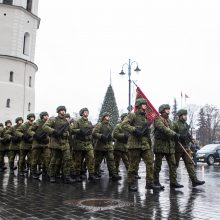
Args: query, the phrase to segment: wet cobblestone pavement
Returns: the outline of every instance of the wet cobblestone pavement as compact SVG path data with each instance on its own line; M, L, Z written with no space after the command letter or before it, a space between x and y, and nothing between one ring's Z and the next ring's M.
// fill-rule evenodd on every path
M168 168L165 161L163 164L163 168L160 175L161 179L161 183L165 185L165 190L161 192L155 192L145 189L145 170L143 162L141 162L139 173L142 178L138 180L139 192L128 192L127 185L127 176L123 165L120 166L122 180L118 182L113 182L108 180L107 172L104 173L101 180L94 183L86 181L72 185L56 184L51 184L45 181L33 180L29 178L19 177L9 175L8 171L0 175L0 219L56 219L150 219L188 219L220 219L220 165L210 166L199 164L196 169L198 178L206 181L205 185L193 189L186 172L183 162L181 162L178 174L179 182L184 185L184 188L177 190L170 190L168 175ZM78 205L81 200L86 200L101 199L109 200L114 205L105 209L99 208L100 204L95 208L88 208ZM102 165L106 170L106 164ZM81 204L86 204L89 202L85 202ZM109 201L105 201L107 205Z

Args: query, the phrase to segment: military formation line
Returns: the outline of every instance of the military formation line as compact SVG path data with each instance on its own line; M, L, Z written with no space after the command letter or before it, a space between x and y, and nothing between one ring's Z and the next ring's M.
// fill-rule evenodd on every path
M27 116L27 120L25 123L21 117L16 118L14 127L10 120L5 121L5 126L0 125L0 172L7 172L7 168L4 161L6 156L9 158L9 172L13 175L15 170L18 169L18 175L35 179L39 179L41 175L51 183L55 183L58 178L62 177L64 183L72 184L76 182L80 182L87 178L88 171L88 181L99 181L102 177L101 163L106 159L109 176L114 182L120 180L119 169L120 160L122 160L127 170L128 189L131 191L137 191L138 187L136 179L140 178L138 174L139 164L142 159L146 165L146 189L163 190L164 186L160 182L159 176L162 164L162 159L165 158L169 166L169 170L170 188L181 188L184 186L177 182L177 171L180 159L182 158L184 162L192 183L192 188L206 183L197 179L191 153L190 146L194 141L188 131L187 116L187 110L181 108L178 112L178 120L173 122L169 119L170 107L168 104L164 104L159 107L160 116L154 122L150 127L146 119L147 101L141 98L136 100L135 105L137 109L136 113L122 114L120 122L113 128L111 124L111 115L107 112L102 115L101 121L94 126L88 119L89 115L89 111L86 107L80 110L80 119L73 121L67 113L65 106L61 106L57 107L57 116L49 118L48 112L41 112L39 120L35 121L35 115L31 113ZM14 159L19 158L18 162Z

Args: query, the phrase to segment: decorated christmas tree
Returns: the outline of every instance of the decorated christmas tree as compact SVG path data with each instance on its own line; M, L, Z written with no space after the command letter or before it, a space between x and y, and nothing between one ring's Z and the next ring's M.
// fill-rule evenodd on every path
M99 116L99 122L101 121L101 117L104 112L108 112L110 114L111 118L111 123L114 127L117 124L119 116L119 113L115 97L113 89L111 84L110 84L107 89L104 99Z

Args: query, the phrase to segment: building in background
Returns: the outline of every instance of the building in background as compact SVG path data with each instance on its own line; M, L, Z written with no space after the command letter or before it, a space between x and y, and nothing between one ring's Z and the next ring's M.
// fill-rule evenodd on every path
M34 62L36 38L36 33L40 24L40 18L37 16L38 12L38 0L0 0L0 73L0 122L3 122L8 119L14 120L18 116L26 117L27 114L35 111L35 75L38 69L37 65Z

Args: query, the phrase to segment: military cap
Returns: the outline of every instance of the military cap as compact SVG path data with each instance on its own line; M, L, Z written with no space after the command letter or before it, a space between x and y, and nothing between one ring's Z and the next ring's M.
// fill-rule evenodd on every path
M143 104L147 104L147 100L143 98L140 98L136 100L135 105L137 107Z
M82 108L79 112L80 116L82 116L85 111L89 111L88 108Z
M122 115L120 117L122 121L128 114L126 113L122 113L124 114L120 114Z
M6 120L5 123L5 127L8 123L12 124L11 120Z
M22 120L23 123L23 118L22 117L18 117L15 119L15 123L16 123L21 120Z
M58 114L59 112L59 111L63 110L66 111L66 107L64 106L58 106L56 110Z
M40 117L42 120L44 116L49 116L48 112L45 111L40 113Z
M188 113L186 109L181 109L177 112L177 116L180 117L182 115L186 115Z
M106 112L102 113L101 117L103 121L103 119L104 117L109 116L111 115L109 114L111 113Z
M65 118L71 118L69 113L66 113L65 116Z
M4 127L3 123L0 123L0 127Z
M31 113L27 115L27 117L28 121L31 117L33 117L35 118L35 114L33 113Z
M170 105L168 104L164 104L160 106L159 109L159 113L163 112L165 109L170 109Z

